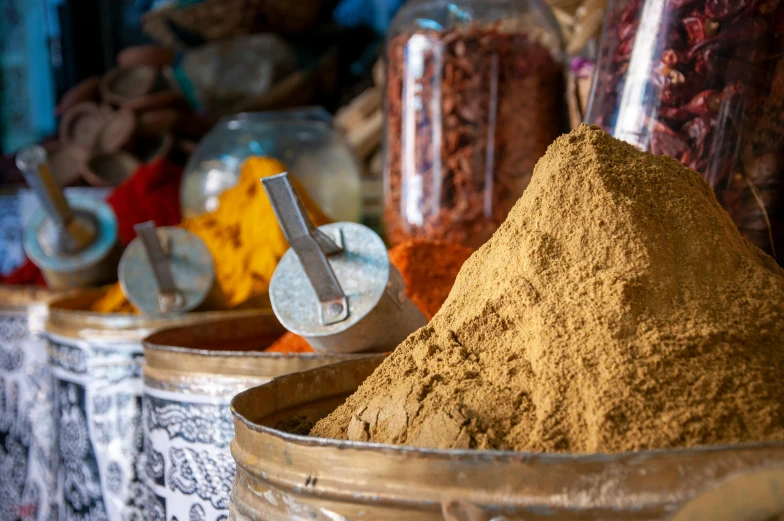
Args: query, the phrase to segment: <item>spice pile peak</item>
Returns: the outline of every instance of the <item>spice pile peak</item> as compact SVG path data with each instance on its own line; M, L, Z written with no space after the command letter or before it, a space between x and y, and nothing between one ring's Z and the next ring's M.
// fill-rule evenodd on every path
M609 452L784 439L784 271L769 257L744 239L699 175L674 160L641 152L593 127L585 125L554 142L537 166L530 186L493 237L465 263L446 302L430 323L410 336L343 405L313 428L312 435L355 440L439 448L463 448L561 452Z

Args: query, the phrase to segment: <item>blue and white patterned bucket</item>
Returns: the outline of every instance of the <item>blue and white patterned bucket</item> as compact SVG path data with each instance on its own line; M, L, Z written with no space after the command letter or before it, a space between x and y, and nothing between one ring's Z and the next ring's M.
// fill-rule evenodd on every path
M155 503L142 479L145 473L144 442L142 423L142 387L141 368L143 359L142 338L158 329L220 318L233 312L197 313L162 319L126 314L103 314L85 311L101 295L102 291L86 291L51 302L45 329L54 384L54 426L56 443L55 460L58 468L54 496L58 506L60 521L142 521L148 515L147 509Z
M231 399L238 393L279 376L366 356L312 353L267 353L261 352L284 331L272 312L261 313L161 331L145 339L144 387L145 481L152 493L147 521L169 521L173 519L199 521L225 521L228 517L230 495L236 468L229 448L234 435L233 419L229 408Z
M54 433L52 421L52 382L47 360L45 342L41 335L46 312L45 301L51 294L29 287L0 287L0 506L0 520L49 520L54 512L52 491L55 480L53 451Z

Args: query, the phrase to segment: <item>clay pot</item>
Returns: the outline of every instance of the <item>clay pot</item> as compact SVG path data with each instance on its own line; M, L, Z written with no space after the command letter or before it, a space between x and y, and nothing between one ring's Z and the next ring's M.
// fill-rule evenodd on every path
M82 172L82 176L90 185L100 187L115 187L120 185L134 173L139 166L139 161L132 155L123 151L120 151L108 154L98 154L91 157L88 161L86 167Z
M45 147L48 153L48 162L57 183L62 187L72 185L81 179L81 173L86 166L90 154L88 149L77 143L73 142L71 143L54 143Z
M176 92L172 90L165 90L153 93L137 97L127 99L121 102L121 106L129 110L138 111L143 111L159 109L167 107L173 103L180 99L180 95Z
M169 65L174 62L174 53L167 48L155 45L142 45L128 48L119 53L117 57L117 63L119 67L131 67L143 65L159 68Z
M98 97L99 92L100 76L94 76L84 80L70 89L62 96L55 112L60 115L72 107L81 102L90 101L95 101Z
M129 110L122 109L108 116L97 140L97 147L100 152L105 153L110 153L115 152L123 148L130 142L134 135L137 128L137 123L135 114Z
M108 117L109 116L115 112L115 109L110 105L106 103L100 103L99 108L104 115Z
M59 139L64 143L68 143L75 142L89 149L94 146L99 134L105 123L105 115L94 102L83 102L75 105L67 110L62 119L59 130Z
M139 114L138 127L138 134L142 136L152 136L161 135L169 132L173 126L177 123L180 115L178 111L170 108L165 108L145 111Z
M152 91L155 86L159 72L156 68L144 65L130 67L116 68L109 71L102 78L100 84L100 90L103 100L118 105L122 104L127 101L144 96Z
M169 134L149 137L141 137L137 138L134 153L141 163L149 163L168 155L172 148L174 142L173 137Z
M181 139L176 141L176 145L178 149L188 156L192 155L195 151L198 145L198 143L188 139Z

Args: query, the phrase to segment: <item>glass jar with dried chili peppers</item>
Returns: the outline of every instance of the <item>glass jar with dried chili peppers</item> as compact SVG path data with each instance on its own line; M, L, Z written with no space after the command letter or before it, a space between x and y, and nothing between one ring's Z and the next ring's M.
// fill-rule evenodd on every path
M610 0L592 97L587 119L617 137L656 154L669 155L701 173L741 231L750 241L782 261L784 253L784 3L777 0Z
M551 11L542 0L416 0L405 5L393 21L388 38L385 119L385 225L388 241L395 245L409 238L438 238L478 248L492 235L529 183L535 163L544 153L548 145L566 129L567 117L564 75L564 56L559 29Z

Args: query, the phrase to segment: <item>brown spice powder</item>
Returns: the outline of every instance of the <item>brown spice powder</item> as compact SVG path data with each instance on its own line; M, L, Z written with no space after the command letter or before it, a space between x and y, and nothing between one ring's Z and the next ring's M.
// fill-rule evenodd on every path
M495 235L465 263L444 306L429 324L410 336L343 405L313 428L313 436L441 448L509 449L521 451L612 452L784 439L784 272L772 259L744 239L701 177L675 160L640 152L593 127L584 126L555 142L537 166L530 186Z

